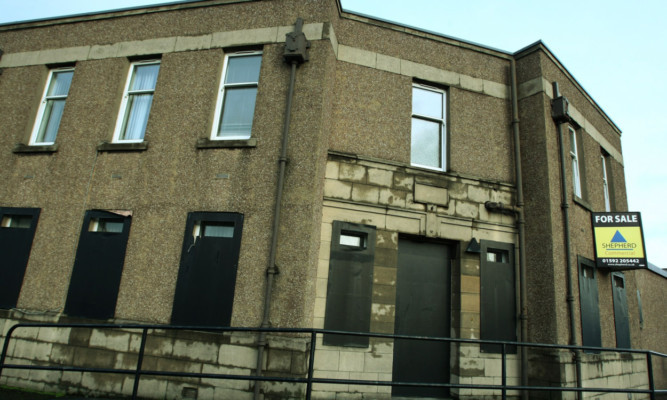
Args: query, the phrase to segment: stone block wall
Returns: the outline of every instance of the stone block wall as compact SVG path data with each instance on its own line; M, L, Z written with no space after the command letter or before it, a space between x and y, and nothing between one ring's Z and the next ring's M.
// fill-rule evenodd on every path
M136 369L141 340L141 330L133 329L42 328L17 328L10 342L6 363L48 366L65 366L129 370ZM191 331L149 330L141 370L187 373L253 375L257 359L256 334L236 332L232 333L212 333ZM128 396L132 394L135 379L132 374L4 369L0 378L0 385L27 388L40 391L91 396ZM236 399L252 399L254 387L252 381L213 378L144 376L140 380L138 393L141 398L172 399L194 398L201 399L231 398ZM309 338L269 335L263 366L266 376L293 377L306 377ZM305 384L267 383L261 384L265 399L279 399L302 398L305 391ZM4 317L1 321L3 343L9 327L24 321Z
M456 367L452 376L452 383L478 385L502 385L502 363L501 354L482 353L478 344L462 344L455 347L457 351L452 354L453 362ZM459 398L480 399L501 399L501 390L493 389L462 388L452 390L453 394ZM520 385L520 367L518 354L508 354L506 361L506 385ZM508 390L506 395L510 398L518 398L520 394L518 391Z
M648 379L646 357L641 354L637 354L610 352L600 353L581 353L581 369L582 387L593 388L626 389L648 389ZM561 350L546 351L545 349L530 349L529 354L529 376L540 376L540 379L530 379L529 384L539 386L576 387L577 383L574 356L572 352ZM583 392L582 398L600 400L628 400L649 399L651 395L645 394L613 393L592 392ZM548 399L557 398L565 400L577 398L575 392L563 392L559 398L544 391L540 392L534 391L529 396L536 399ZM545 376L553 376L553 380L544 380ZM558 379L560 375L562 382Z
M452 284L451 337L474 339L480 338L480 255L464 253L470 239L515 243L514 216L488 212L484 204L489 201L513 205L513 187L507 183L483 181L467 177L447 175L373 159L330 152L325 175L323 217L313 326L321 329L324 325L333 220L376 226L376 250L373 269L373 290L371 314L371 333L394 333L398 247L398 239L401 234L441 239L458 247L458 254L452 262ZM393 347L392 341L371 338L370 347L363 349L354 349L318 344L315 365L316 376L390 381L392 377ZM501 362L500 355L481 353L478 346L460 346L451 344L451 383L501 384ZM344 391L354 398L389 398L391 387L381 387L346 385L315 385L317 399L335 399L336 392ZM490 392L477 389L452 390L453 395L463 398L492 398L501 391ZM508 360L508 384L518 384L519 370L516 355L509 355Z

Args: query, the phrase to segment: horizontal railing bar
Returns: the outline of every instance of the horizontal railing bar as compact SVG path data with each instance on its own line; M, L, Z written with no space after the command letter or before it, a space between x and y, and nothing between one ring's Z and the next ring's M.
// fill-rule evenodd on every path
M315 348L313 335L326 334L372 337L391 339L433 341L467 344L491 344L563 350L575 350L652 355L658 357L667 357L665 354L650 350L642 350L536 343L419 336L414 336L379 333L370 333L304 328L276 328L212 327L148 324L52 323L20 323L14 325L8 330L4 339L0 369L41 370L122 374L132 374L144 376L164 376L255 381L284 382L302 384L334 384L390 386L434 387L490 390L582 392L657 394L667 393L667 389L634 389L546 386L479 385L455 383L430 383L319 378L279 377L199 373L129 369L96 368L88 367L31 365L21 364L5 364L9 342L15 330L21 328L77 328L100 329L152 330L153 335L162 331L179 331L186 330L206 332L232 333L236 332L277 333L281 334L292 333L311 336L311 347Z
M386 381L318 378L312 378L312 383L385 386L463 388L492 390L502 390L503 385L489 385L446 383L429 383ZM308 378L275 377L219 374L142 370L141 375L160 376L193 377L212 379L222 379L256 381L288 382L295 383L308 383ZM507 385L503 388L507 390L559 391L595 392L616 393L651 393L650 389L632 389L602 388L589 387L585 388L544 386L523 386ZM62 366L62 367L17 364L6 364L5 367L10 369L33 370L44 370L68 372L81 372L127 374L135 374L135 369L112 369ZM667 393L667 390L660 390L656 389L654 393Z
M661 357L667 357L667 354L650 350L580 346L526 342L518 342L439 337L402 335L398 334L374 333L355 332L308 328L271 328L249 327L228 327L173 325L144 324L97 324L75 323L19 323L11 327L10 331L22 327L48 327L71 328L126 329L183 330L191 330L205 332L252 332L277 333L328 334L385 338L392 339L420 340L429 341L444 341L454 343L483 344L504 344L512 346L574 350L624 353L649 354Z

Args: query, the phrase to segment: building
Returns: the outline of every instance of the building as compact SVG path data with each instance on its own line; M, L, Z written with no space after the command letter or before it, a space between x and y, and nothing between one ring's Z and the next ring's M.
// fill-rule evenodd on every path
M95 322L247 327L320 328L345 331L646 349L667 353L665 331L665 274L646 269L617 272L596 268L591 212L627 210L620 130L541 41L511 53L342 11L338 0L204 0L0 26L0 175L1 251L4 257L0 319L3 335L17 322ZM502 375L498 345L425 342L327 334L318 336L314 368L319 378L498 385ZM304 377L310 342L297 335L152 330L142 368L155 371ZM522 352L510 346L507 365L508 383L553 386L584 384L590 387L647 388L646 361L640 356L606 352L595 354L533 349ZM136 366L141 331L127 329L50 328L17 330L8 354L12 362L130 369ZM138 390L142 396L160 398L253 398L301 398L305 386L287 383L220 380L210 378L143 376ZM128 395L135 380L126 374L6 369L0 377L0 384L54 391ZM500 391L319 383L314 386L313 398L388 398L406 396L494 398ZM657 358L655 376L664 380L665 365ZM549 393L535 391L530 398L549 398Z

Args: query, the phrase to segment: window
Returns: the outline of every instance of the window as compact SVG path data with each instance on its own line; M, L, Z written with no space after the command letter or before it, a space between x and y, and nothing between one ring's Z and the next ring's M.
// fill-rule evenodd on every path
M570 128L569 131L570 149L570 153L572 161L572 173L574 193L576 197L582 198L582 190L580 168L580 159L578 149L577 137L576 133L574 129Z
M216 105L216 118L214 122L211 139L216 140L250 139L251 133L262 57L261 52L243 52L226 56L223 68L223 76Z
M208 212L193 212L188 214L172 311L171 323L175 325L206 326L230 326L231 321L244 215L236 213Z
M613 199L613 195L611 177L612 179L611 171L611 167L610 163L608 159L609 155L602 149L601 160L602 167L603 185L603 191L605 207L605 211L609 212L612 211Z
M411 140L411 165L444 171L446 167L446 134L445 113L446 93L442 90L419 84L414 84L412 92L412 117Z
M375 251L375 240L376 234L375 227L338 221L334 221L333 225L325 312L324 329L359 332L370 332L370 326L373 276L373 266ZM323 343L327 345L357 347L367 347L369 343L369 337L329 334L324 334Z
M108 319L114 316L131 224L131 216L127 216L121 213L97 210L91 210L86 212L79 239L64 311L67 315L87 318Z
M40 212L41 209L0 207L0 254L2 258L0 265L0 308L9 309L16 307L21 289L25 272L28 262Z
M31 227L33 216L31 215L2 215L2 221L0 225L1 227L8 228L28 229Z
M91 218L89 226L89 232L115 233L122 233L124 225L123 219L117 218Z
M127 82L126 83L114 134L113 142L141 142L143 141L159 70L160 62L156 60L148 61L135 62L131 64Z
M64 109L66 100L74 72L74 68L62 68L50 70L47 82L30 140L30 145L50 145L54 144Z

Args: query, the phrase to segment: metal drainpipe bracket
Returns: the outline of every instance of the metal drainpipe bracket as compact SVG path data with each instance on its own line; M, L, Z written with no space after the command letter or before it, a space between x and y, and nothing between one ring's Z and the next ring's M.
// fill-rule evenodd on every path
M279 269L277 265L273 265L275 266L272 268L267 269L266 273L268 274L266 275L276 275L280 274L280 273Z

